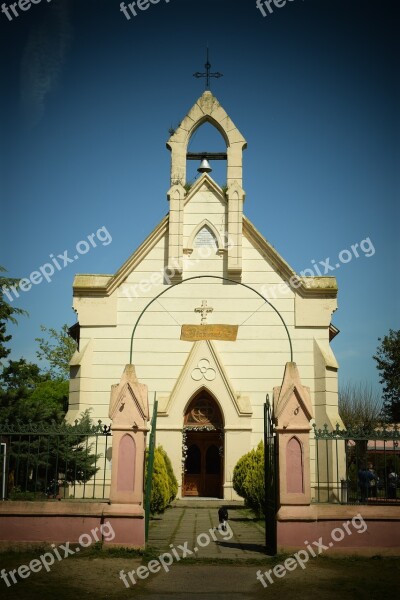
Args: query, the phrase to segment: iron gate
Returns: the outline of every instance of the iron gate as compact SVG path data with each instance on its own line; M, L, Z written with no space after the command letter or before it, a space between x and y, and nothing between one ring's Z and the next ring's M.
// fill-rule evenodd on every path
M153 412L151 423L151 428L149 444L147 451L147 467L145 470L145 493L144 497L145 507L145 541L148 542L150 515L150 505L152 486L155 447L156 443L156 427L157 421L158 401L155 395L154 401Z
M277 438L274 433L273 414L272 408L269 399L269 395L267 395L264 407L264 448L265 458L264 465L265 487L265 519L266 541L266 553L269 555L277 555L277 525L278 491L277 481L278 467L278 451Z

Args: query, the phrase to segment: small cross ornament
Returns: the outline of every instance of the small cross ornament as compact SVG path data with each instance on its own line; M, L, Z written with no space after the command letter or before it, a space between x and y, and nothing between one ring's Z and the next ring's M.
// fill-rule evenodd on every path
M207 304L207 300L203 300L202 303L201 307L195 308L195 312L200 313L201 313L201 325L203 325L207 323L207 314L213 312L213 308L208 306Z

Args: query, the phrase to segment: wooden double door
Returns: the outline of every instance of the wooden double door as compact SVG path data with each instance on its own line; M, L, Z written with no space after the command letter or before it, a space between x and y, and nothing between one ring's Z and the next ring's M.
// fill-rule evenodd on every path
M188 431L186 440L187 452L185 463L185 471L183 481L183 495L205 497L222 498L223 468L223 443L219 432L213 431L192 432Z

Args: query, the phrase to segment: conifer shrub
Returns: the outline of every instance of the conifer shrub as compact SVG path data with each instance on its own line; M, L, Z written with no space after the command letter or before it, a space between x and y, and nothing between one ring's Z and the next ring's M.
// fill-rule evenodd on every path
M178 484L175 476L173 472L171 461L165 451L162 447L155 448L150 503L150 510L151 514L163 513L176 496L178 488ZM146 466L146 480L147 478L147 469L148 457L147 455Z
M234 469L233 478L233 487L237 494L244 498L246 506L252 509L256 514L260 515L264 514L265 492L264 469L264 447L263 442L260 442L257 447L240 458Z
M240 458L237 463L234 469L233 476L233 487L237 494L243 498L245 498L245 492L244 485L249 466L251 459L251 453L247 453Z
M163 447L159 446L159 450L163 456L168 476L169 486L169 495L170 493L169 503L171 503L176 497L178 490L178 483L174 473L171 461L169 457Z

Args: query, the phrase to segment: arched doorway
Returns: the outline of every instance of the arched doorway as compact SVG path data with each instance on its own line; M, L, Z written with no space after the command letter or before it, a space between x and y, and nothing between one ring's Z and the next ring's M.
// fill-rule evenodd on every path
M222 498L224 441L223 420L219 406L209 392L201 390L192 400L187 407L184 418L184 439L185 455L182 494L184 496L194 496Z

